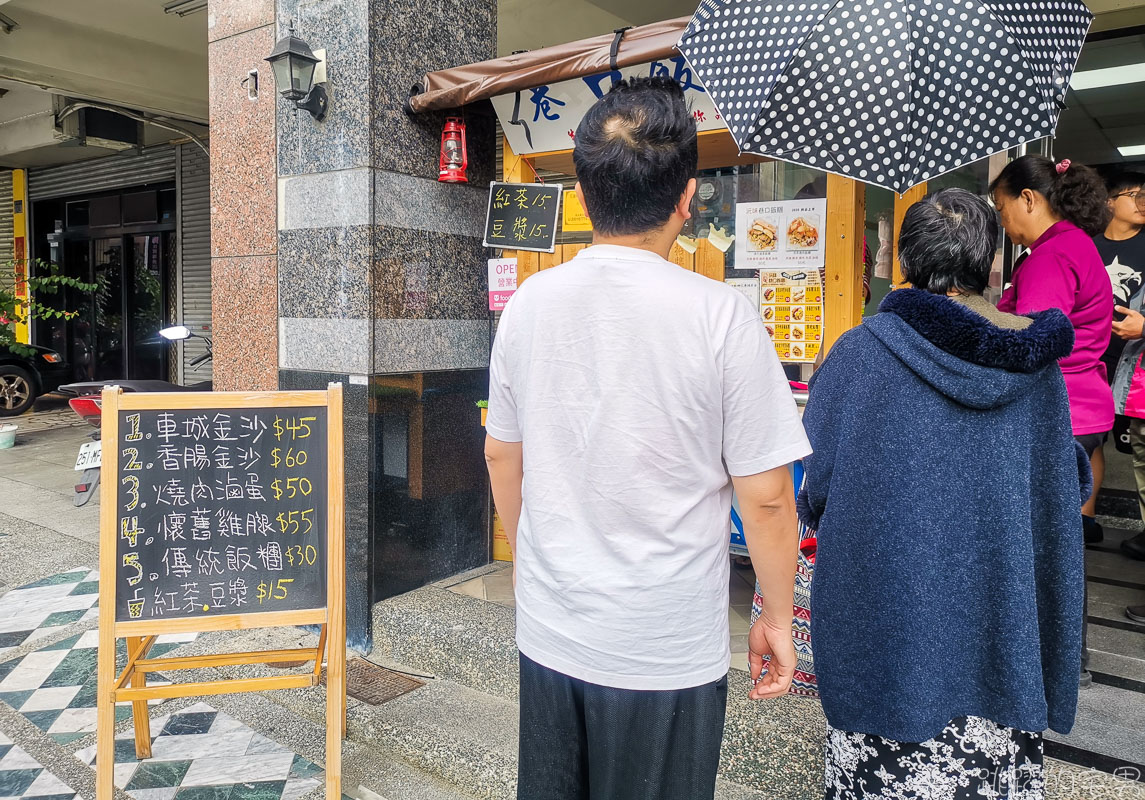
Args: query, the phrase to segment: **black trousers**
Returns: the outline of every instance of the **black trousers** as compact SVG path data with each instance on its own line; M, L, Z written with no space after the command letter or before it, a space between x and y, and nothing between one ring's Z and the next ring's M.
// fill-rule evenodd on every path
M705 800L713 798L726 710L727 677L702 686L676 691L625 690L587 683L547 668L520 654L520 747L517 800Z

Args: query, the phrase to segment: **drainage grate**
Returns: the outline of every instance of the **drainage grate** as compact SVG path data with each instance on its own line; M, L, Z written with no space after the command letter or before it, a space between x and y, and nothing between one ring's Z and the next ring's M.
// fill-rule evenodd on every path
M371 705L380 705L404 694L424 686L424 682L406 675L382 667L360 658L353 658L347 664L347 695ZM325 670L323 670L322 683L326 682Z

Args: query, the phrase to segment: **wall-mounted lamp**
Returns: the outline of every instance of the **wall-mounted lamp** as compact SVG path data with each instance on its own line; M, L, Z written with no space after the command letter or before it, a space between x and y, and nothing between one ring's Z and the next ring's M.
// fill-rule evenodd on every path
M323 81L314 82L315 68L322 60L317 57L306 42L294 35L294 28L291 24L288 35L279 40L266 60L270 63L281 94L286 99L294 102L296 107L307 111L319 122L325 117L329 101Z

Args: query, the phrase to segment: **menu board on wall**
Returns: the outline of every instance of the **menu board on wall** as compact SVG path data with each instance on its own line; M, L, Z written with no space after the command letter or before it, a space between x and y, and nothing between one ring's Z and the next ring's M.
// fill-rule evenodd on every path
M563 188L562 184L522 184L498 182L491 182L487 210L487 218L484 237L484 246L492 248L554 252Z
M818 269L797 271L761 272L760 309L765 326L775 345L781 361L799 363L814 363L820 353L823 339L823 293L821 273Z
M327 602L327 410L326 406L279 408L209 408L119 411L120 450L117 488L116 621L166 620L208 616L323 608Z
M807 200L751 203L741 203L736 205L736 268L741 269L756 269L768 271L807 269L821 269L825 263L824 227L826 220L826 199L811 199Z

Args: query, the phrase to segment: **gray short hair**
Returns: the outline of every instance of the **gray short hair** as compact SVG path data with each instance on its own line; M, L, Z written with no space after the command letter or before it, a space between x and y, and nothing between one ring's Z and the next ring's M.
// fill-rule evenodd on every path
M963 189L950 188L928 196L911 206L904 217L899 237L899 255L905 279L918 288L937 294L948 294L951 290L980 295L987 286L999 236L999 224L996 213L982 198Z

